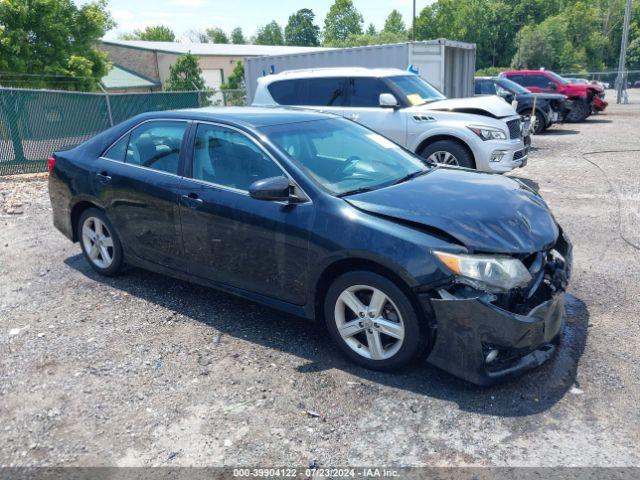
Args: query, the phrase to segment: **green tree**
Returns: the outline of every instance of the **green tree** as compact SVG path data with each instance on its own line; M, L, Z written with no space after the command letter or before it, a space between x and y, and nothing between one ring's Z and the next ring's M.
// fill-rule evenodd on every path
M96 89L98 81L107 73L110 66L106 54L97 48L101 38L115 25L107 10L106 1L95 1L78 6L71 0L1 0L0 5L0 71L16 74L55 75L75 77L67 81L60 77L44 77L38 82L30 81L28 86L46 86L54 88L81 89Z
M407 35L404 33L393 33L381 32L373 35L367 34L361 34L349 35L345 40L337 42L333 42L332 46L341 48L374 45L378 45L396 43L401 43L407 41Z
M285 41L286 45L299 46L317 46L320 44L319 40L320 28L314 24L315 15L311 9L304 8L299 10L288 18L288 22L284 31Z
M216 27L206 29L206 34L212 43L223 44L229 44L229 39L225 32L220 28Z
M226 82L221 85L221 89L226 90L232 89L230 90L243 89L244 87L244 67L242 62L238 61L235 66L232 73L228 78Z
M351 35L361 35L363 32L363 17L354 6L351 0L335 0L329 10L324 23L324 43L328 45L333 45L344 41Z
M206 90L205 82L202 76L202 71L199 65L197 57L189 52L179 56L174 64L169 67L169 76L165 85L165 90L170 91L183 91Z
M393 34L402 34L406 33L406 27L404 22L402 16L398 10L393 9L387 18L384 25L383 32Z
M236 44L245 44L246 40L242 31L241 27L237 27L232 30L231 35L231 43Z
M142 30L136 30L131 33L126 33L120 36L121 39L126 40L134 40L157 41L174 42L176 38L174 32L168 27L161 25L149 26Z
M284 39L282 29L275 20L258 29L256 36L253 42L258 45L284 45Z
M366 35L368 35L372 36L377 34L377 31L375 25L372 23L370 23L367 28L366 33Z

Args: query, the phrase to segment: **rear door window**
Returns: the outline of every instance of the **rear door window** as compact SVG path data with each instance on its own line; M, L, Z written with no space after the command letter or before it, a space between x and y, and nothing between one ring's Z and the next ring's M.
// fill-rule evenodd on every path
M548 78L543 75L528 75L523 77L524 81L523 85L526 87L535 87L543 89L547 88L550 81Z
M524 86L525 85L524 80L524 76L520 75L508 75L507 78L519 84Z
M287 80L275 82L268 86L268 90L276 102L281 105L335 106L343 106L345 98L344 89L345 79L341 77L333 77L329 78L311 78Z
M126 163L145 167L177 175L182 142L187 126L187 122L165 121L152 121L141 125L131 132L125 159Z

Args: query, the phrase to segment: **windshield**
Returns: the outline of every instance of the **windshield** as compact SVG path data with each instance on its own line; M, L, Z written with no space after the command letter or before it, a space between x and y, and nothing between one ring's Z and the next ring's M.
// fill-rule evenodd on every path
M385 138L355 123L342 119L327 119L262 127L260 131L318 183L334 195L342 195L381 188L429 170L417 157Z
M404 95L409 103L414 106L426 104L426 103L446 99L446 97L435 88L425 81L420 77L416 75L402 75L400 76L387 77L385 78L398 88Z
M569 83L566 79L555 73L550 71L547 71L548 74L553 78L560 83L564 85L568 85Z
M513 93L522 94L530 94L531 92L517 83L511 80L507 79L500 79L496 81L500 86L509 91Z

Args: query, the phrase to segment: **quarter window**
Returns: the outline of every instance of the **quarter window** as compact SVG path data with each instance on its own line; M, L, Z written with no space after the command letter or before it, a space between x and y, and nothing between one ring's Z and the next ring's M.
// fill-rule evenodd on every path
M212 125L200 124L197 129L193 160L193 178L210 182L219 185L247 191L252 183L258 180L283 175L282 171L253 141L243 134L227 128Z
M123 162L125 159L130 136L127 134L119 140L107 150L103 156L111 160L115 160Z
M161 121L143 123L131 133L124 162L131 164L145 167L177 175L182 142L187 126L187 122Z

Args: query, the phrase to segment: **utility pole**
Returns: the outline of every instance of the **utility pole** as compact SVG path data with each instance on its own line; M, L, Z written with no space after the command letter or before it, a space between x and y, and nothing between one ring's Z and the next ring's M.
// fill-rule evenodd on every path
M416 11L416 0L413 0L413 7L412 26L412 39L415 43L416 37L415 29Z
M616 102L617 104L628 103L627 86L626 61L626 52L628 45L628 39L632 0L627 0L626 4L620 53L617 78L616 79L617 98Z

